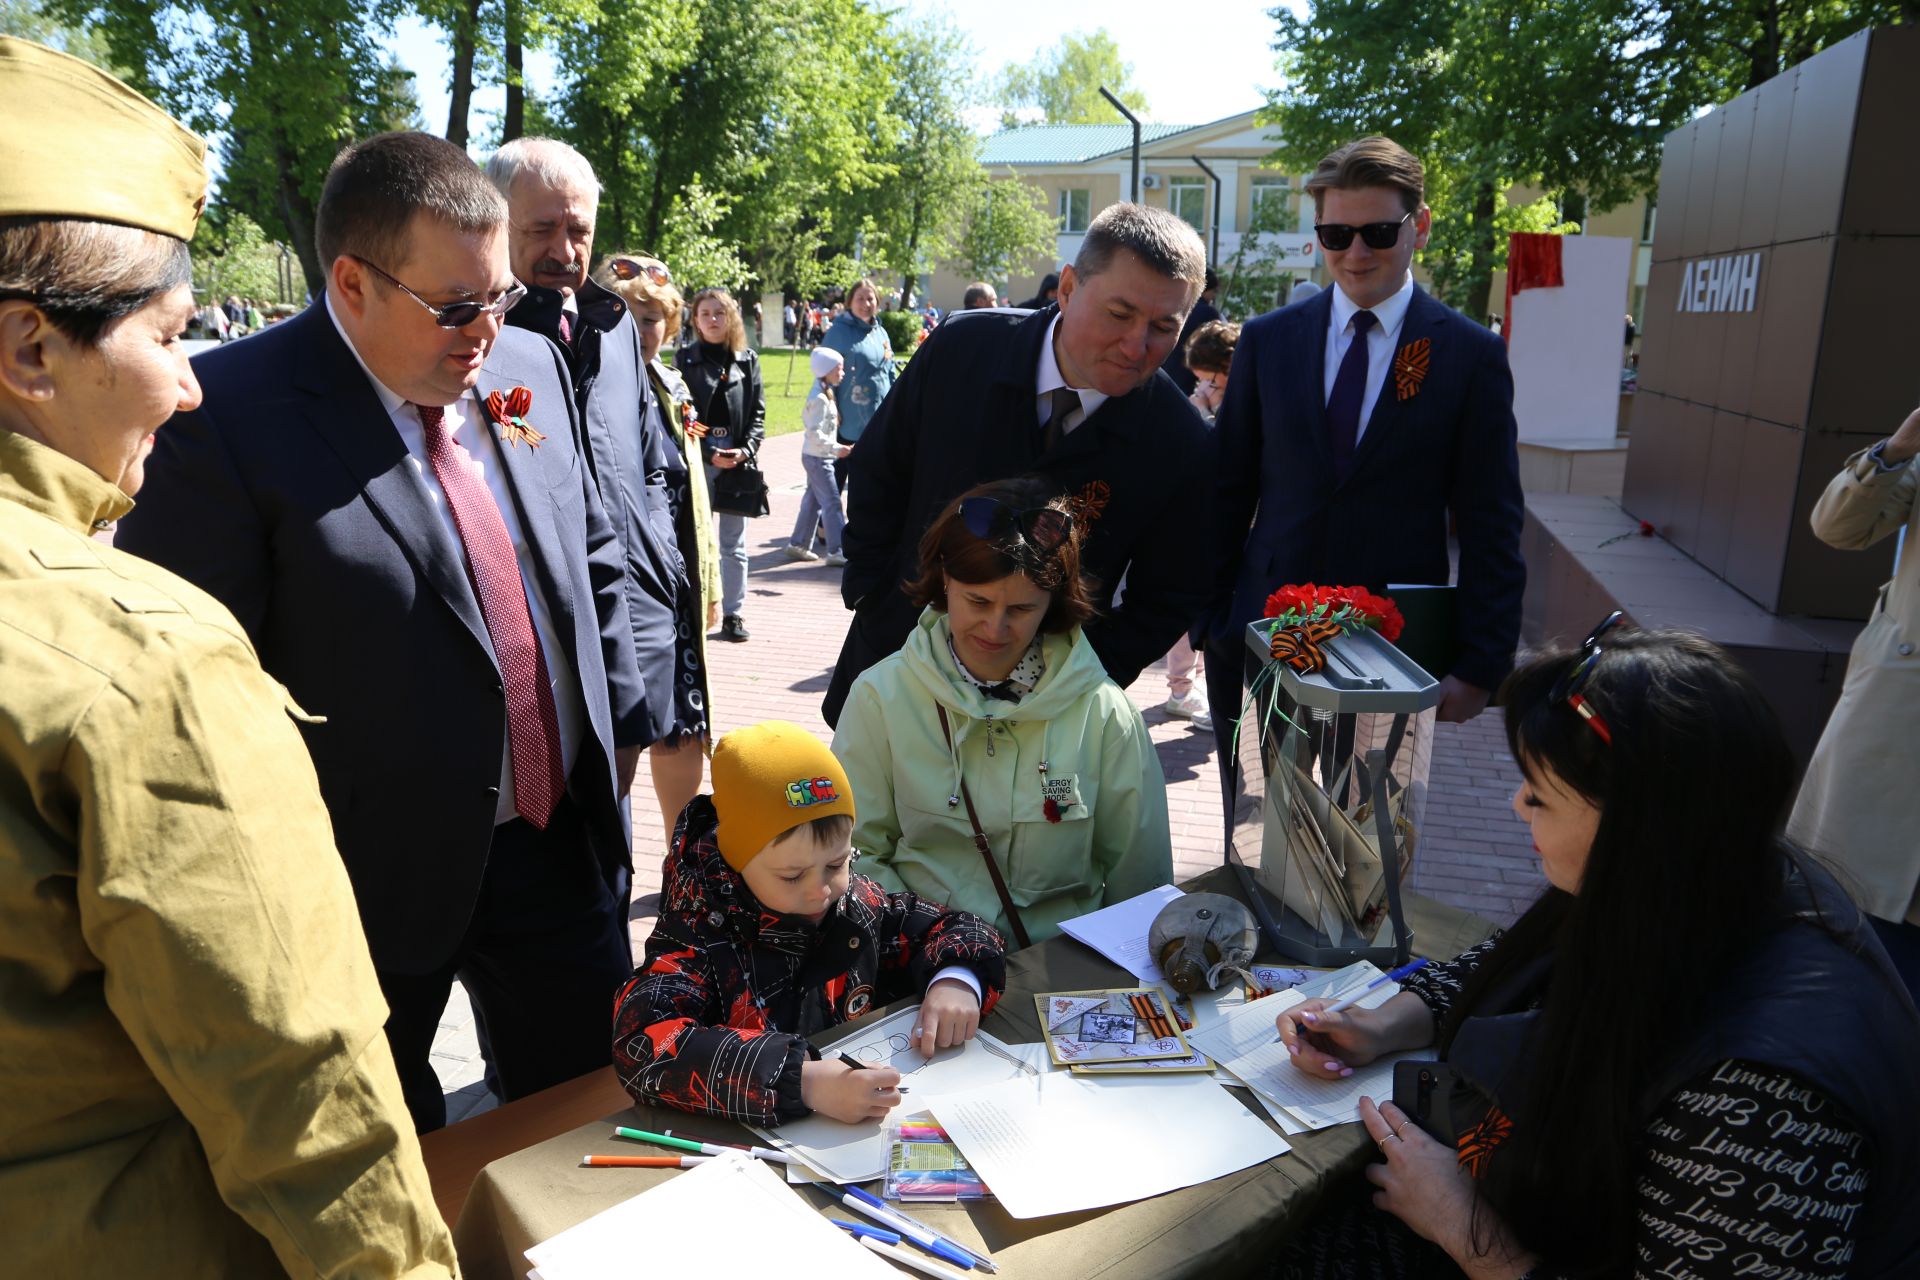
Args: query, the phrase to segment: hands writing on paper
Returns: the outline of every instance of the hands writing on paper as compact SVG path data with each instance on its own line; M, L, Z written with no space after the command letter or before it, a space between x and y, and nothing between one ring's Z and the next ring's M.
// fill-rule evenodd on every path
M930 1057L939 1050L961 1044L975 1036L980 1022L980 1001L974 991L966 983L953 979L945 979L931 984L924 997L913 1043L918 1052Z
M1427 1005L1412 993L1402 991L1375 1009L1352 1007L1337 1013L1325 1012L1336 1001L1322 998L1308 999L1278 1015L1275 1024L1296 1068L1316 1078L1329 1079L1351 1076L1353 1068L1366 1065L1389 1053L1423 1047L1433 1041L1433 1016Z
M1482 1252L1475 1251L1473 1221L1476 1189L1455 1150L1433 1139L1391 1101L1377 1106L1371 1098L1362 1098L1359 1105L1360 1120L1385 1159L1367 1166L1366 1178L1380 1189L1373 1197L1374 1206L1397 1216L1414 1232L1444 1248L1467 1275L1478 1280L1513 1280L1526 1274L1538 1261L1518 1248L1505 1228L1488 1210L1482 1210Z
M875 1067L857 1070L837 1060L823 1059L802 1064L801 1100L815 1112L846 1123L855 1123L882 1117L903 1100L897 1088L902 1077L899 1071L891 1067Z

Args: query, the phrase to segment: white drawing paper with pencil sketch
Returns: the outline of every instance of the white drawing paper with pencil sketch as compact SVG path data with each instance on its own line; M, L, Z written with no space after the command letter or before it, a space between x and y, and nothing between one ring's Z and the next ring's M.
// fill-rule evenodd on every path
M1157 1195L1221 1177L1290 1151L1284 1138L1206 1075L1105 1077L1090 1081L1057 1071L1041 1078L1039 1090L1009 1081L945 1098L934 1110L935 1116L1008 1214L1023 1219L1108 1206Z
M919 1006L899 1011L819 1049L823 1059L834 1060L843 1052L872 1067L891 1066L902 1073L901 1085L909 1089L900 1106L908 1113L931 1110L943 1096L1030 1075L1031 1062L1020 1046L1009 1046L984 1032L976 1032L975 1039L926 1057L911 1045L911 1032L918 1023ZM839 1184L884 1176L888 1155L884 1118L849 1124L816 1113L771 1129L755 1129L770 1145L792 1154L824 1178ZM988 1043L1010 1056L1001 1058L987 1047Z
M1296 988L1223 1012L1224 1016L1216 1025L1189 1034L1189 1041L1254 1090L1281 1105L1310 1128L1318 1129L1358 1120L1358 1100L1365 1095L1382 1101L1391 1097L1393 1063L1419 1053L1393 1054L1361 1067L1344 1079L1326 1080L1309 1075L1293 1066L1285 1045L1277 1041L1276 1018L1309 998ZM1369 993L1364 1004L1368 1007L1384 1002L1399 990L1397 983L1387 983Z

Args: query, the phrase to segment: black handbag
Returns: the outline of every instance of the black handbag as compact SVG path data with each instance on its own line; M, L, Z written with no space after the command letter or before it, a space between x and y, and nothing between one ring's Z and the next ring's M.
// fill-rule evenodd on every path
M764 474L750 453L736 467L719 469L714 472L710 486L710 506L716 512L754 518L770 514L769 489Z

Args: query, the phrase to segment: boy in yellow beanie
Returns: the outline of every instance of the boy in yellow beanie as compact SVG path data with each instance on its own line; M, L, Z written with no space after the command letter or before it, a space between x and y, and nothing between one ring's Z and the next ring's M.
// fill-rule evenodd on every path
M727 734L712 753L712 796L696 796L682 813L665 867L660 919L636 973L615 1000L613 1061L633 1098L767 1127L817 1112L851 1123L880 1116L900 1101L898 1072L888 1068L860 1070L822 1059L809 1038L894 1000L924 991L915 1047L927 1055L970 1039L1004 988L1004 946L997 932L980 919L905 892L891 893L852 870L853 797L844 770L827 745L795 724L771 721Z

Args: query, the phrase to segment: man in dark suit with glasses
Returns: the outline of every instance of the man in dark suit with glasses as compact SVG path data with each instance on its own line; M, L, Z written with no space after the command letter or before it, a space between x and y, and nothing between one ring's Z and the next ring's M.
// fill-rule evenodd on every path
M1216 599L1205 667L1218 735L1226 743L1240 699L1247 623L1261 616L1266 595L1288 582L1330 585L1446 584L1451 580L1448 540L1450 519L1460 544L1453 665L1443 672L1439 719L1461 723L1479 714L1509 667L1518 637L1525 569L1519 551L1523 504L1518 475L1511 373L1500 337L1430 297L1412 281L1411 258L1427 242L1431 224L1420 161L1388 138L1367 136L1329 153L1306 184L1333 288L1244 325L1216 427L1219 470L1214 551Z

